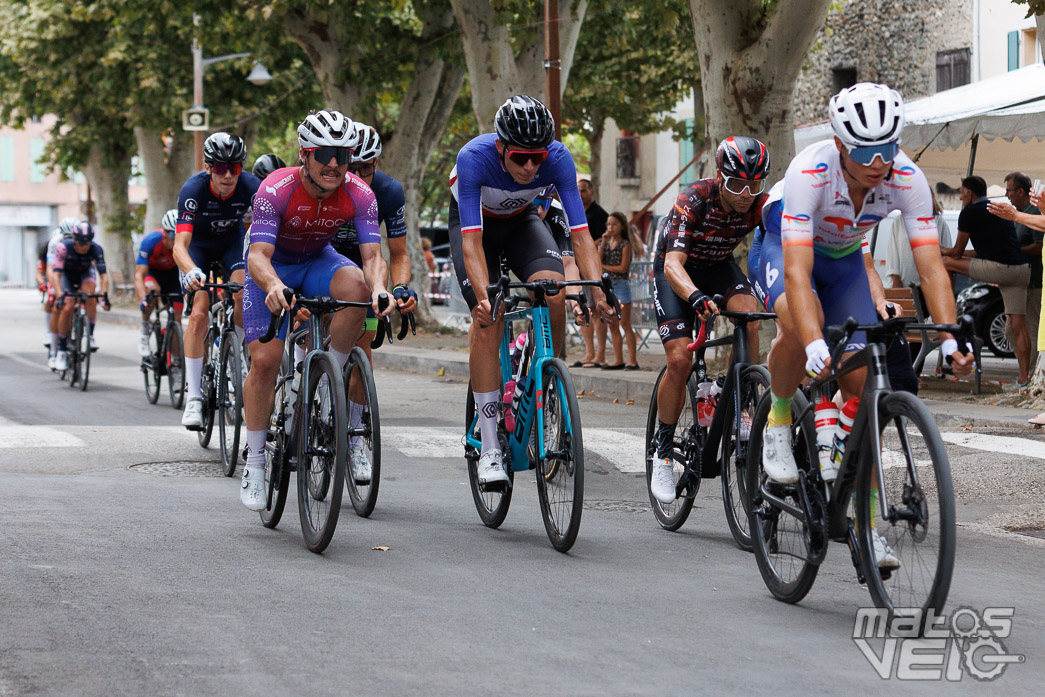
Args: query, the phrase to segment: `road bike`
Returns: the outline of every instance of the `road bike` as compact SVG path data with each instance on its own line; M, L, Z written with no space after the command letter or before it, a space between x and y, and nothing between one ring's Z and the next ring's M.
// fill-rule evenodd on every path
M150 290L144 299L147 304L158 300L151 314L149 334L149 345L150 355L142 358L141 367L144 379L146 396L150 404L156 404L160 393L162 378L167 377L169 397L173 408L179 410L184 407L185 381L184 335L180 322L176 320L173 305L184 297L181 293L160 293ZM166 320L161 318L165 312Z
M88 385L91 357L93 351L90 347L90 326L86 308L86 301L93 298L102 300L104 304L109 305L108 293L85 293L81 291L65 292L62 297L72 297L74 301L73 318L70 332L67 342L68 366L66 371L60 371L59 375L62 380L68 377L70 387L78 387L82 391L86 391Z
M721 476L722 498L728 526L735 541L742 549L751 550L745 477L751 418L759 399L769 386L769 374L764 366L751 363L748 329L749 322L775 319L776 314L765 312L741 312L721 310L719 316L732 320L734 326L731 334L707 340L708 324L697 318L698 327L695 340L686 347L694 353L692 368L686 383L686 398L676 427L671 453L677 499L666 505L655 497L650 489L653 465L657 456L658 392L668 367L661 370L651 395L646 427L646 484L653 512L660 526L669 531L679 530L689 516L702 479ZM701 426L698 417L698 385L716 380L708 374L705 358L706 350L717 347L731 347L729 365L722 377L722 387L711 424ZM716 306L725 307L723 296L714 296Z
M550 320L546 297L556 295L568 286L601 286L612 304L620 311L608 274L600 281L565 281L543 280L513 283L503 274L499 281L487 288L493 316L497 318L502 302L505 310L502 320L504 327L500 348L501 388L518 375L515 386L516 406L506 407L502 398L497 401L498 435L508 477L507 484L483 486L478 481L478 466L482 445L473 392L469 383L465 419L465 455L470 486L476 508L483 523L490 528L498 528L506 517L512 496L515 472L535 468L539 501L547 536L556 550L566 553L574 544L580 527L583 499L584 461L582 430L576 391L565 363L554 355ZM513 360L509 348L515 341L513 322L527 322L527 342L518 358L520 362L513 375ZM587 315L584 294L567 297L578 301ZM505 422L510 410L515 427L509 432ZM527 290L531 295L508 295L510 289ZM529 307L516 309L526 303Z
M828 375L796 393L792 403L792 448L800 472L797 484L780 484L766 478L762 468L762 446L771 400L768 390L762 397L753 418L747 472L751 500L749 522L756 560L764 581L775 598L788 603L798 603L811 588L831 541L847 543L859 582L866 583L875 606L888 610L889 616L922 617L927 611L941 612L948 596L955 554L955 508L948 456L932 414L914 394L892 391L885 363L888 343L905 330L947 332L972 345L972 320L965 315L957 325L915 323L914 318L898 317L862 326L850 317L841 328L828 328L832 367ZM821 475L813 411L816 401L832 396L838 377L865 367L868 373L835 480L826 483ZM881 535L899 562L899 568L879 569L872 534ZM867 345L842 362L842 352L856 331L867 331Z
M353 498L353 477L345 477L349 446L353 439L362 444L372 465L371 481L376 483L380 472L380 421L372 371L363 349L354 346L342 371L328 348L330 340L321 317L349 307L371 307L369 302L342 301L327 297L296 297L286 288L285 297L295 308L309 310L309 317L287 335L275 387L274 408L266 436L265 455L265 479L266 505L260 512L261 521L266 528L275 528L281 519L288 496L291 472L296 470L299 516L306 547L319 554L329 545L338 521L342 497L342 486L346 486ZM361 423L350 425L347 395L353 380L360 381L365 400ZM286 311L273 315L267 333L258 340L265 344L275 337L287 315ZM386 335L392 337L387 317L380 317L378 334L371 347L379 346ZM294 359L294 347L301 342L311 348L299 364ZM390 300L383 293L378 301L383 310ZM370 488L376 501L377 486L373 483Z

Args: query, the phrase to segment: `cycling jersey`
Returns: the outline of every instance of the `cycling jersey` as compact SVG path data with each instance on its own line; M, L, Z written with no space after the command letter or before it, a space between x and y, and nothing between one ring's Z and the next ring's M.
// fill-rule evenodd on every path
M747 212L726 212L722 205L720 186L717 179L704 179L696 181L680 193L667 219L665 231L658 244L658 258L663 260L668 252L683 252L688 255L684 266L689 270L706 268L732 259L733 252L748 233L761 223L761 209L767 198L765 193L756 198Z
M53 265L58 246L63 242L63 236L60 230L56 228L53 232L47 246L46 257L46 263Z
M150 271L167 271L177 268L173 255L173 250L168 248L164 242L164 232L160 230L155 230L143 237L140 244L136 265L141 266L147 266Z
M560 202L555 199L551 199L548 211L544 218L544 222L551 231L558 245L560 254L564 257L568 256L573 257L574 253L569 223L564 210Z
M234 191L226 199L216 195L210 185L210 175L204 170L193 175L185 182L179 194L176 230L178 234L188 232L193 234L192 245L217 243L221 247L242 241L245 230L243 220L250 210L252 200L261 182L249 172L241 172Z
M96 266L99 273L106 274L106 268L103 250L99 244L93 241L87 252L81 254L74 249L74 240L65 240L57 247L53 265L53 269L71 277L78 278L92 269L92 265Z
M450 183L453 199L458 205L462 234L483 230L483 217L510 218L522 213L549 185L554 184L559 193L568 221L578 221L570 227L571 235L588 229L584 209L577 188L575 165L569 150L558 141L553 141L548 148L548 155L529 184L520 185L505 171L495 145L496 136L492 133L478 136L465 145L458 154L456 163L450 175Z
M781 228L782 246L799 245L812 247L816 254L836 258L847 255L860 247L866 233L893 210L901 210L912 249L924 245L938 245L938 240L930 187L922 171L902 152L898 153L889 177L869 191L857 217L841 167L839 151L832 139L812 144L796 156L787 169L782 190L783 205Z
M262 242L275 245L272 261L288 264L301 263L318 254L329 245L339 229L351 220L357 232L359 243L380 243L380 232L378 224L378 205L373 192L361 179L350 173L334 193L321 201L312 197L302 185L299 167L279 169L267 178L265 187L257 193L254 208L254 218L250 232L250 243Z
M386 238L391 239L403 237L407 232L405 217L405 197L402 186L397 180L381 171L376 171L370 187L377 202L379 224L384 222ZM334 249L354 261L357 265L362 264L358 249L358 236L354 221L350 220L340 228L332 241Z

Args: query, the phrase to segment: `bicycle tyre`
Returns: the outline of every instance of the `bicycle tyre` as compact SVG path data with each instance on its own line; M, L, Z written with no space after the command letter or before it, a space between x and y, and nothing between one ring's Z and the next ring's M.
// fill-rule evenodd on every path
M761 483L765 479L761 460L764 434L771 402L771 392L767 390L761 398L752 423L747 468L748 491L752 494L749 520L753 549L759 570L765 584L774 597L783 602L793 604L802 600L810 590L820 567L801 556L796 568L793 548L800 545L805 554L806 525L781 509L771 506L761 495ZM808 469L811 458L816 458L815 439L815 427L811 413L800 423L796 423L793 435L793 450L799 469ZM804 410L809 401L800 392L796 392L792 405L792 415L795 419ZM790 544L782 545L779 535L781 518L792 530ZM788 490L796 492L795 486L769 485L780 495L788 497L795 503L797 494L784 494ZM786 562L790 570L785 579L781 574ZM786 546L789 551L780 554L781 546ZM776 561L774 557L787 557Z
M559 358L553 358L543 365L543 423L545 451L561 453L563 457L537 459L537 487L542 516L551 545L559 552L568 552L575 543L580 527L583 509L584 457L581 417L574 384L566 366ZM567 412L561 413L564 406Z
M880 507L870 507L870 491L874 469L869 457L861 457L856 489L856 524L863 570L869 592L876 606L888 610L891 619L894 614L924 617L927 610L942 614L952 580L956 541L954 492L947 453L934 418L925 405L914 395L904 392L891 392L879 402L879 443L890 445L899 440L904 466L885 469L886 482L878 484L887 489L887 500L894 511L914 514L914 520L891 522L878 517ZM873 549L872 530L876 530L892 549L900 564L887 580L879 573ZM908 429L913 426L921 438L911 438ZM928 463L915 458L915 450L927 457ZM931 484L927 481L930 470L935 480ZM936 531L929 530L934 521L939 524Z
M365 518L371 515L375 507L379 491L381 464L381 441L379 408L376 387L371 366L364 351L357 346L351 352L343 373L346 397L350 402L354 375L364 395L363 411L359 428L362 432L357 436L350 434L349 447L350 455L345 480L351 503L357 515ZM351 465L352 437L359 437L371 467L371 476L368 484L359 483L354 478Z
M337 363L329 353L324 352L314 357L308 369L308 383L305 388L302 412L298 417L304 421L297 444L299 517L306 546L314 553L322 553L330 543L338 521L344 484L345 469L348 456L347 413L343 380Z
M504 521L509 509L514 488L514 469L508 467L509 486L503 491L481 491L478 481L478 462L480 453L471 446L465 445L465 454L470 488L476 509L484 525L491 528L498 528ZM471 428L476 411L473 392L469 381L467 391L465 425L466 431ZM477 419L472 434L475 439L481 440L479 425ZM502 434L503 412L498 416L498 433Z
M263 526L272 530L280 522L288 496L291 469L288 465L286 448L288 440L286 434L286 430L293 427L293 423L283 423L284 400L289 382L281 379L290 374L290 360L285 350L281 361L280 378L274 397L274 412L271 418L265 445L266 464L265 471L265 487L267 499L267 507L259 512Z
M203 363L201 373L201 393L203 405L202 412L202 427L197 433L199 443L202 448L208 448L212 435L215 413L215 391L217 377L215 373L218 363L215 353L215 345L218 334L215 328L211 325L205 334Z
M144 378L146 395L149 404L156 404L159 398L162 376L160 368L164 345L162 336L158 324L154 323L149 333L149 343L150 355L142 360L142 369Z
M738 439L737 420L734 415L734 399L720 397L719 404L725 409L722 435L720 443L720 467L723 502L727 523L734 540L740 548L746 551L753 551L748 521L750 504L746 486L747 451L750 444L750 423L748 427L748 440ZM748 420L755 411L762 394L769 389L770 377L767 369L760 365L749 365L742 372L738 386L743 420L745 412Z
M225 331L221 344L221 356L217 387L216 401L223 472L227 477L233 477L238 461L238 451L242 427L243 411L242 377L237 335L230 329Z
M80 362L81 358L80 345L83 333L83 322L81 316L77 310L74 316L72 329L70 334L71 340L71 347L68 353L69 372L68 370L69 385L71 388L77 386L80 376Z
M168 382L168 391L172 408L181 411L184 407L186 378L185 373L184 334L180 323L172 322L168 324L164 339L165 343L163 358L165 362Z
M86 391L88 386L90 366L92 353L90 345L90 339L89 322L85 326L81 323L81 340L80 342L81 360L79 368L79 387L81 391Z
M686 522L693 506L695 497L682 496L670 504L664 504L652 494L651 487L653 462L657 451L656 436L658 424L658 390L666 372L666 366L660 372L654 386L648 410L646 426L646 488L653 512L657 521L662 528L669 531L676 531ZM696 381L694 374L691 370L686 387L687 397L684 402L683 408L676 426L675 445L672 451L678 451L680 442L679 434L682 433L684 438L696 424ZM676 484L685 471L685 467L676 460L674 476Z

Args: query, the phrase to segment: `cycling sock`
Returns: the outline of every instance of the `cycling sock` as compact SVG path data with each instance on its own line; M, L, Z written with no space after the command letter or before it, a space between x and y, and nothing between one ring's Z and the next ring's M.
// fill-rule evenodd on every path
M234 330L239 341L241 345L245 343L245 331L243 327L234 324Z
M246 429L246 434L247 456L245 466L256 467L265 467L265 446L267 429L255 430Z
M658 419L658 426L656 434L657 452L657 458L662 459L671 457L671 453L676 426L678 424L667 424Z
M365 407L363 404L359 404L349 399L349 428L356 429L362 427L362 417ZM350 436L350 447L362 447L362 436Z
M873 487L870 491L869 511L870 513L869 517L871 522L871 529L875 531L876 523L876 519L878 504L878 489Z
M63 351L67 350L66 343L67 337L66 335L58 334L58 338L57 342L58 346L58 350Z
M792 424L791 404L793 398L789 396L785 398L778 397L775 392L771 392L771 406L768 418L768 425L771 427Z
M482 393L473 392L480 425L482 445L481 454L491 450L500 450L500 444L497 433L498 402L500 395L498 390Z
M50 330L51 320L51 313L46 311L45 316L45 327L48 331Z
M142 336L148 336L150 332L151 327L150 325L150 321L146 319L142 319L140 327Z
M195 399L202 399L201 385L201 381L203 362L203 357L193 358L186 356L185 360L186 380L187 395L190 400Z
M89 321L89 336L92 337L94 332L95 326L95 322L91 321Z
M347 362L350 354L339 351L331 346L330 351L336 359L340 368L343 370L345 365Z
M302 363L306 355L306 350L304 346L299 344L295 344L294 349L294 358L295 366Z
M51 340L50 355L54 355L57 353L58 347L61 341L57 333L51 332Z

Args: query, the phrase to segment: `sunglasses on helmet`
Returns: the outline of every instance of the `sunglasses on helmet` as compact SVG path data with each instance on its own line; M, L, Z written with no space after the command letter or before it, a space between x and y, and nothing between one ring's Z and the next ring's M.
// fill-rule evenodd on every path
M539 167L548 157L548 149L536 150L506 149L506 156L510 159L517 165L524 166L531 161Z
M899 142L894 142L870 146L865 146L847 147L848 154L851 159L858 164L868 166L874 163L875 158L880 158L883 164L888 164L894 161L900 149Z
M224 163L218 162L211 165L212 171L215 174L219 176L223 176L230 173L233 175L239 175L242 171L242 163Z
M747 180L739 177L723 176L723 183L725 190L734 195L742 195L746 189L750 195L755 196L762 194L765 189L766 183L766 179L754 180Z
M339 166L347 165L351 157L351 149L346 147L326 146L321 147L304 149L305 153L311 153L315 161L325 165L329 163L331 159L336 159L336 164Z

